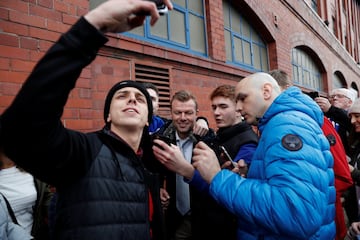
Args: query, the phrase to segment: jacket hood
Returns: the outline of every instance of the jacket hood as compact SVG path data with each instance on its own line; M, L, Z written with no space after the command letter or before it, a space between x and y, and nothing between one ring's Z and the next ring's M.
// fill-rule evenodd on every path
M316 102L307 95L302 93L298 87L290 87L279 95L270 106L263 116L259 122L259 126L260 132L263 127L273 116L282 112L291 111L299 111L309 116L313 119L318 123L320 127L323 125L323 118L324 116L322 111Z

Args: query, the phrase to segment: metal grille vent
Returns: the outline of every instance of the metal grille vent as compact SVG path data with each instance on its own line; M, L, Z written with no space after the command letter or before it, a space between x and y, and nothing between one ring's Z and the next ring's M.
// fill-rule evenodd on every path
M170 79L169 81L170 75L169 68L164 68L135 63L135 80L139 82L148 82L152 83L158 87L159 91L159 109L158 114L163 117L170 117Z

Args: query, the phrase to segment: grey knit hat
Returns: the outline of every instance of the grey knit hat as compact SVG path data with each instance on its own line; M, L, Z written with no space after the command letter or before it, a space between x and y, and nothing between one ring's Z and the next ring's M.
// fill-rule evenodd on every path
M357 98L354 102L353 104L348 111L348 114L353 113L360 113L360 98Z
M126 80L117 83L110 89L107 95L105 100L104 111L104 116L105 124L110 110L110 105L114 94L120 89L127 87L131 87L135 88L139 90L145 95L147 103L148 109L148 123L150 124L152 120L152 115L153 111L152 102L150 96L148 92L142 83L130 80Z

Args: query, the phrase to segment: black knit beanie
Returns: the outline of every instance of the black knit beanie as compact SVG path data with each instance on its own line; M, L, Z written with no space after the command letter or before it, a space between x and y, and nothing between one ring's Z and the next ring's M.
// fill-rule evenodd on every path
M148 92L142 83L130 80L126 80L117 83L110 89L107 95L105 100L104 111L104 119L106 124L107 124L106 119L107 121L108 113L109 115L110 106L114 93L120 89L127 87L132 87L137 89L143 93L145 95L147 103L148 109L148 123L150 124L152 120L152 115L153 111L152 102L150 96Z

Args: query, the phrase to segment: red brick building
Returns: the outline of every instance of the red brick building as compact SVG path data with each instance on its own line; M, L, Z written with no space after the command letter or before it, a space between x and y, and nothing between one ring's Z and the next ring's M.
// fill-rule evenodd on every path
M102 110L106 93L115 82L126 79L152 82L158 85L161 91L161 114L167 117L169 109L169 98L175 92L181 89L191 90L198 98L200 114L207 117L213 124L210 110L209 93L220 84L235 84L243 77L258 71L267 71L277 68L285 70L292 78L295 84L306 91L318 91L325 97L332 88L343 87L352 88L358 91L360 84L360 43L360 2L355 0L228 0L173 0L175 10L163 17L156 27L150 28L147 21L145 26L129 33L108 35L110 41L101 50L96 60L83 71L74 91L72 92L63 115L63 122L68 127L84 131L99 129L103 126ZM62 32L66 31L77 19L102 1L100 0L0 0L0 114L9 105L36 63Z

